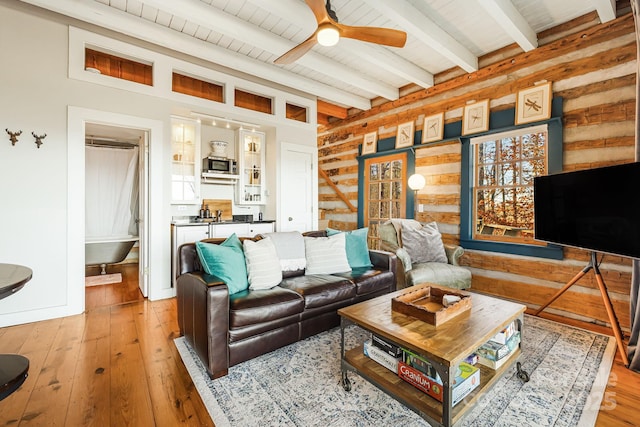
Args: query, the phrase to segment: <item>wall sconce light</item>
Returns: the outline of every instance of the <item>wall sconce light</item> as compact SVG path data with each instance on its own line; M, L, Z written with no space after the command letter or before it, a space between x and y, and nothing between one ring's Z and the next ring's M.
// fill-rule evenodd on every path
M418 198L417 196L419 191L425 187L426 183L425 177L420 174L414 174L409 177L408 181L408 185L410 189L414 191L414 219L417 219L418 207Z

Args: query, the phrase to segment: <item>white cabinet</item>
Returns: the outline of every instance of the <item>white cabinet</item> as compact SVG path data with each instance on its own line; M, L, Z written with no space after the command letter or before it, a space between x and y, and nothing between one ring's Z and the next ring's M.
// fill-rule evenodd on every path
M172 269L171 275L174 289L176 285L176 280L179 273L179 268L178 249L182 244L194 242L209 238L210 236L210 229L209 224L196 224L194 225L190 224L188 225L172 225L172 252L171 256L172 262Z
M239 130L238 133L239 138L238 143L238 169L240 175L237 188L237 203L244 205L261 205L265 204L265 153L266 143L265 134L261 132L245 130Z
M226 238L230 236L234 233L239 237L253 237L258 234L273 232L275 223L244 223L222 224L211 224L212 231L211 235L214 237Z
M261 234L274 232L274 227L275 223L252 223L248 224L249 228L248 233L249 237L253 237L258 234Z
M172 203L177 204L200 204L200 177L201 173L200 138L200 123L194 120L173 116L171 120L171 185Z
M213 237L220 238L226 238L230 236L234 233L239 237L243 237L247 236L249 224L245 223L238 223L234 224L211 224Z

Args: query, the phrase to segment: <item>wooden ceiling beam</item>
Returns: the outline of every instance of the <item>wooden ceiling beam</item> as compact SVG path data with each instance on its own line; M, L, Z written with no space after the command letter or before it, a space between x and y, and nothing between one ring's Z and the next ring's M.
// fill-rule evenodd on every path
M398 7L397 3L384 0L361 0L366 4L382 13L408 33L439 53L463 69L468 72L473 72L478 70L478 57L442 29L437 24L408 2L403 2L402 7Z
M323 114L341 119L344 119L348 117L348 112L347 108L341 107L337 105L326 102L321 100L317 100L317 107L318 115Z
M538 43L537 34L520 13L513 5L510 0L479 0L479 3L485 10L506 33L526 52L530 51L538 47Z

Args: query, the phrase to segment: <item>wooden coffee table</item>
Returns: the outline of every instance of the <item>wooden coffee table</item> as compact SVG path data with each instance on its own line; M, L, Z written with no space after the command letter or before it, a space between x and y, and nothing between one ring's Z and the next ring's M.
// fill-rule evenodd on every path
M454 407L452 407L452 384L455 377L457 365L469 355L515 320L518 328L522 333L523 315L527 306L479 294L472 293L471 309L436 327L412 317L391 310L391 298L409 291L405 289L337 310L341 320L341 362L343 386L347 391L351 389L347 371L354 371L435 425L450 426L458 422L482 394L488 392L501 376L516 363L519 377L527 382L528 376L520 367L519 359L521 352L519 347L505 364L496 370L480 365L480 385ZM364 354L362 345L349 349L345 348L344 329L353 323L424 357L430 361L443 381L443 403L422 392ZM414 290L427 286L438 286L424 283L410 288Z

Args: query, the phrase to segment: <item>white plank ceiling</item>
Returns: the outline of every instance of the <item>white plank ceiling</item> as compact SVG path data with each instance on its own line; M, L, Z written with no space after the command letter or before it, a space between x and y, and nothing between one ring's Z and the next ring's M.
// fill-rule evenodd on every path
M288 65L274 65L274 60L312 34L316 27L314 16L303 0L21 0L28 3L126 34L150 42L154 42L153 32L162 31L176 41L169 47L212 62L317 96L321 100L345 107L370 108L372 99L379 97L391 100L399 98L399 88L411 83L424 87L433 86L433 75L457 66L468 72L477 71L478 57L516 42L525 52L537 48L537 33L593 11L605 22L615 18L615 0L332 0L331 5L343 25L378 26L403 30L409 34L404 48L391 48L343 38L333 47L316 46L296 62Z

